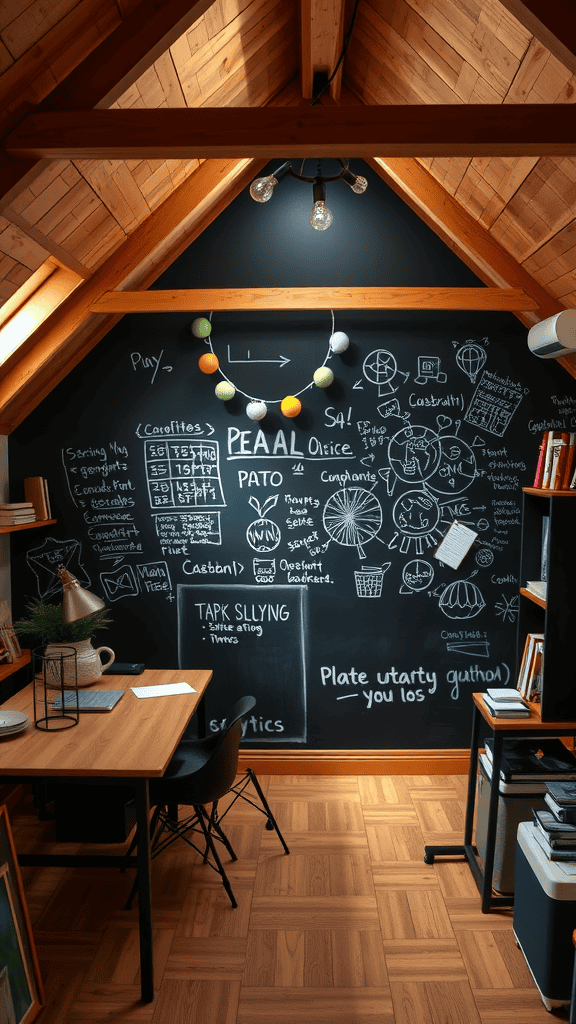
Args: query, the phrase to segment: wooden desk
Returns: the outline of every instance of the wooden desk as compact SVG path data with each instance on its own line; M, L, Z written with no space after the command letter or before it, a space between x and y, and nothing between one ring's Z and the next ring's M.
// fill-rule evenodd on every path
M133 786L136 797L137 827L140 839L136 856L129 859L138 872L141 989L143 1002L151 1002L154 998L150 864L148 779L162 776L192 715L198 710L212 674L211 670L147 670L139 676L106 675L94 684L91 689L122 689L126 691L116 707L108 713L80 713L79 724L66 730L46 731L34 727L33 694L31 683L4 703L3 708L23 711L31 718L31 724L25 732L0 740L0 776L19 780L75 778L107 779L112 784ZM106 866L119 867L126 863L126 858L109 855L74 855L29 854L18 857L22 865ZM131 686L187 681L197 691L179 695L141 699L131 693Z
M481 912L486 913L493 907L511 907L514 903L514 896L494 896L492 890L492 884L496 838L500 775L504 739L552 735L563 736L576 734L576 721L541 722L538 704L531 704L529 717L513 719L494 718L484 704L481 693L474 693L472 697L474 706L471 742L464 838L463 845L437 846L426 846L424 857L425 863L433 863L435 855L463 855L468 861L481 896ZM493 733L493 754L484 866L483 871L477 859L477 848L472 843L477 773L478 752L480 743L480 727L484 723Z

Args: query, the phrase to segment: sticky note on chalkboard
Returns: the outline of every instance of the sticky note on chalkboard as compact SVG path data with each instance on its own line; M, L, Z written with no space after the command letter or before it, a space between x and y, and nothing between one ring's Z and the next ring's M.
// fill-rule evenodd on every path
M463 524L455 521L449 528L440 544L434 553L434 557L453 568L458 568L463 559L470 549L479 534Z

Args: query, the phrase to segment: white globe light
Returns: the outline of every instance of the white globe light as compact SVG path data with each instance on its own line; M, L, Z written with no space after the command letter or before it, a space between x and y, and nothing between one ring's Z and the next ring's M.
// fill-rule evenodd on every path
M338 331L333 334L330 338L329 343L331 351L337 354L344 352L349 347L349 338L344 332Z
M258 178L253 181L250 187L250 196L256 201L262 203L266 202L272 197L274 188L277 183L277 179L272 175Z
M265 403L261 401L250 401L246 408L246 414L250 419L258 421L264 418L267 412L267 407Z
M316 230L325 230L332 224L333 216L323 200L320 200L314 203L310 219L311 226Z

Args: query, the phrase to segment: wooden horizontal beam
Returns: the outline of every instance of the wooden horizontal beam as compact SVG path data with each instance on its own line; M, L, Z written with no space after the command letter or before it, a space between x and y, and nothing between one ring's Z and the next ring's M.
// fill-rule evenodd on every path
M433 104L392 106L338 106L239 108L188 108L49 111L31 114L6 138L5 147L10 159L179 159L229 157L283 158L287 157L500 156L576 155L576 104Z
M536 309L536 303L520 289L449 287L367 287L363 288L345 287L320 288L316 287L278 288L198 289L133 291L109 291L93 302L90 308L93 313L138 313L225 310L335 309L371 309L484 310L511 311Z
M470 758L470 749L384 750L284 750L255 749L239 751L239 771L249 766L262 775L312 775L325 776L344 775L348 776L373 775L467 775Z

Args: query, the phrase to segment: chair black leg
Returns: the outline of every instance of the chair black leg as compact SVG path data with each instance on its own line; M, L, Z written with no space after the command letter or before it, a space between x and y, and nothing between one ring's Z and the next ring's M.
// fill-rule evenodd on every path
M251 768L248 768L246 773L252 782L262 804L267 818L266 828L269 830L275 830L283 846L285 853L289 854L289 849L282 835L266 799L255 774Z
M204 837L215 862L217 870L221 877L225 889L228 895L233 908L237 908L237 903L235 898L227 876L219 857L209 829L206 824L205 818L202 806L198 804L195 809L197 813L200 826L204 834Z
M217 813L217 802L213 802L210 816L206 815L209 823L208 827L215 832L220 840L226 848L232 860L238 860L237 856L227 836L226 836L219 823ZM204 858L204 862L206 862L208 850L207 849Z

